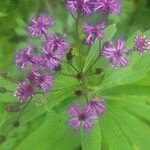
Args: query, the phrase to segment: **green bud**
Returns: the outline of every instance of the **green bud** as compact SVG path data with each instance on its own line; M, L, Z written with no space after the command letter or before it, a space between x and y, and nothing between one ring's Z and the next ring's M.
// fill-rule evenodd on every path
M75 95L80 96L82 95L82 91L80 90L76 90L74 93Z
M6 88L2 87L0 87L0 93L4 93L8 92Z
M13 127L17 128L17 126L18 128L20 124L19 121L15 121L14 123L13 121Z
M16 105L9 104L5 106L5 110L8 112L19 112L20 110L20 108Z

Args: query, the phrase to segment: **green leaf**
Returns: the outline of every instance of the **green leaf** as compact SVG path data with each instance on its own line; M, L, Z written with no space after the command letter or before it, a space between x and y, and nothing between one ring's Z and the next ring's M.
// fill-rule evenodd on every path
M41 149L46 150L52 149L54 150L58 150L63 149L68 150L77 148L80 144L79 140L79 136L78 134L74 134L70 132L66 121L67 117L66 112L62 111L61 114L57 114L53 112L48 113L46 119L45 117L45 121L41 124L39 128L33 132L25 139L20 143L16 149L17 150L23 150L32 149L34 146L34 149L41 150ZM65 139L69 139L70 137L72 140L74 142L69 142ZM71 137L71 135L75 135L73 136ZM62 143L65 142L66 144ZM60 144L61 143L63 144Z
M101 150L101 133L100 129L101 131L99 124L99 122L96 122L94 127L90 132L80 131L82 132L81 135L82 150Z
M91 67L90 66L99 55L100 51L99 42L99 40L96 40L94 44L92 46L90 50L86 59L86 63L85 61L83 72L87 72L85 71L89 68L87 67Z
M105 35L103 41L104 42L110 41L113 37L117 31L116 24L111 24L113 25L109 25L105 30L104 35Z
M127 139L126 138L119 125L114 121L110 115L111 114L107 112L107 114L103 116L103 117L101 121L100 125L102 129L102 139L104 138L106 142L107 143L105 143L109 150L131 150L131 146Z
M145 150L149 147L150 147L149 139L150 135L149 128L146 124L142 122L134 116L119 108L112 111L111 110L112 117L122 129L123 133L124 133L124 137L126 137L131 145L133 150Z

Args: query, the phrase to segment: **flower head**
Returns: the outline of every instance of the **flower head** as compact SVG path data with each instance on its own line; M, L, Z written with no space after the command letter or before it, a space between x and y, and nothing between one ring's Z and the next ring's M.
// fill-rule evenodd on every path
M89 106L91 110L97 115L102 115L105 111L106 108L105 107L104 100L100 98L96 98L94 99L88 103L88 108Z
M83 26L83 31L87 34L86 43L91 46L94 42L97 37L99 40L102 40L104 36L105 23L102 23L96 26L96 27L86 24Z
M118 40L118 42L116 46L113 42L111 42L107 44L103 47L102 55L107 59L109 60L112 65L113 68L117 68L121 66L127 66L128 64L128 62L126 58L125 57L125 50L126 52L125 46L125 42L122 40Z
M30 100L32 97L33 99L33 97L35 93L32 85L28 82L24 82L19 84L18 85L17 89L14 95L14 96L18 97L16 98L23 102Z
M53 83L53 77L47 74L41 75L38 71L32 70L34 71L30 71L28 75L28 78L31 83L37 87L38 87L44 90L44 91L48 91L51 87L52 89Z
M60 36L54 35L50 35L52 36L47 36L47 37L43 43L43 49L45 49L49 52L56 52L56 50L58 54L59 53L63 55L64 54L68 51L69 47L69 45L66 40L66 36L64 35Z
M138 52L143 53L148 50L150 50L150 42L146 37L145 35L141 36L138 36L138 34L135 38L134 43L134 47Z
M97 0L95 3L95 11L98 11L103 12L107 14L110 13L114 13L118 15L119 14L121 10L121 6L119 0Z
M16 63L19 67L19 69L23 70L24 68L27 64L33 65L35 63L32 53L33 49L31 45L28 46L28 47L20 51L17 51L16 54Z
M82 128L86 131L90 131L91 130L93 125L93 120L95 119L95 115L94 117L92 110L91 111L90 107L85 107L85 108L82 113L81 109L79 105L76 106L70 107L69 112L70 113L69 126L71 126L73 129L78 130L81 128L79 127L84 127Z
M45 34L46 34L48 29L48 27L50 27L54 25L54 20L52 19L53 18L48 16L42 15L37 18L33 18L31 21L31 22L28 27L28 31L29 35L33 38L34 37L42 37L44 33Z
M93 13L94 13L94 9L95 3L93 3L97 0L66 0L66 4L68 9L71 13L77 12L81 12L87 15L89 15Z

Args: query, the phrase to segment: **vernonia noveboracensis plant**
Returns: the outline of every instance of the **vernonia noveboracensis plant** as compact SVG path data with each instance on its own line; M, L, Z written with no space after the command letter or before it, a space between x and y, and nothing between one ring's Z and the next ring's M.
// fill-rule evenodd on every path
M3 93L9 92L14 94L13 96L17 99L16 104L10 104L6 105L6 112L17 112L15 119L11 120L11 127L8 127L8 134L11 130L11 129L20 125L20 120L24 112L31 103L30 109L32 108L36 114L45 102L43 99L47 98L46 102L51 102L46 106L46 110L62 113L57 106L59 104L66 98L66 94L69 95L70 99L66 101L68 113L67 118L63 118L67 127L67 125L77 132L79 131L90 134L95 127L97 123L100 123L110 109L107 103L107 96L100 91L104 87L111 88L111 84L122 85L118 79L121 75L125 81L130 70L132 79L134 83L134 74L132 71L132 57L139 55L138 57L142 57L142 55L150 49L150 41L146 33L137 32L132 38L126 41L122 38L117 37L113 38L117 30L115 24L111 25L108 23L109 15L112 14L120 16L121 10L121 4L119 0L66 0L65 3L67 10L74 20L75 26L74 31L76 36L72 38L67 32L61 33L57 33L57 29L53 30L57 23L51 15L43 13L32 18L27 26L27 30L30 41L26 46L20 49L17 49L15 61L19 71L24 75L24 81L13 81L6 73L1 72L2 77L16 84L16 91L11 91L3 87L0 88L0 92ZM85 18L91 18L96 14L100 15L99 24L93 24ZM7 134L2 134L0 140L5 140ZM37 39L40 44L38 45L34 44ZM40 110L39 114L41 115L44 110ZM114 73L113 75L109 77L110 73ZM35 100L40 97L40 101ZM61 93L58 92L62 89Z

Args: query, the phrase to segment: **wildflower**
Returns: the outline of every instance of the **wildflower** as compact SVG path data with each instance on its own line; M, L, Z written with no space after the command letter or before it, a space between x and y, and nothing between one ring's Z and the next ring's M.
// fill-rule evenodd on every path
M29 81L37 87L38 87L44 90L44 91L48 91L51 87L52 89L53 83L53 77L47 74L41 75L38 71L32 70L34 71L30 71L28 75L28 77Z
M16 95L17 99L22 100L20 101L25 102L33 98L33 97L35 93L32 85L28 82L22 82L24 83L19 83L16 91L14 95L15 97Z
M86 43L91 46L94 42L97 37L99 40L102 40L104 36L105 23L102 23L100 24L95 27L91 26L92 25L85 24L83 27L83 31L88 34L86 39Z
M102 51L102 55L107 59L109 60L112 65L113 68L117 68L121 66L127 66L128 64L128 62L126 58L125 57L125 50L126 52L125 46L125 42L122 40L118 40L117 46L112 42L109 43L105 45Z
M66 4L68 9L71 13L78 12L83 13L87 15L89 15L93 13L94 13L95 0L66 0Z
M120 5L119 0L97 0L95 3L95 11L99 11L107 14L109 13L113 13L118 15L120 13L121 9L121 3Z
M43 49L45 49L49 52L53 52L51 51L56 52L56 50L58 54L59 53L63 55L69 50L69 44L67 43L65 38L67 37L64 35L60 36L54 35L50 35L52 36L47 36L47 37L43 43Z
M33 18L31 21L31 22L28 27L28 32L29 34L32 38L37 37L41 37L45 34L47 33L48 27L50 27L54 25L54 21L52 17L47 16L43 15L42 15L37 18Z
M104 100L100 98L96 98L94 99L88 103L88 107L90 107L90 108L95 114L96 115L102 115L105 111L105 107Z
M148 50L150 50L150 42L146 37L145 35L141 36L136 35L138 36L135 37L134 43L134 47L138 52L143 53L147 51Z
M21 69L22 71L27 64L33 65L35 63L33 57L32 53L33 49L31 45L28 46L28 47L21 50L22 51L17 51L16 54L16 63L19 67L20 71Z
M73 129L78 130L79 130L82 126L85 131L89 131L91 130L93 125L93 120L95 119L95 115L94 117L93 113L89 107L85 107L84 111L82 112L81 113L81 109L79 105L71 107L70 106L69 113L70 113L69 126L71 126Z

